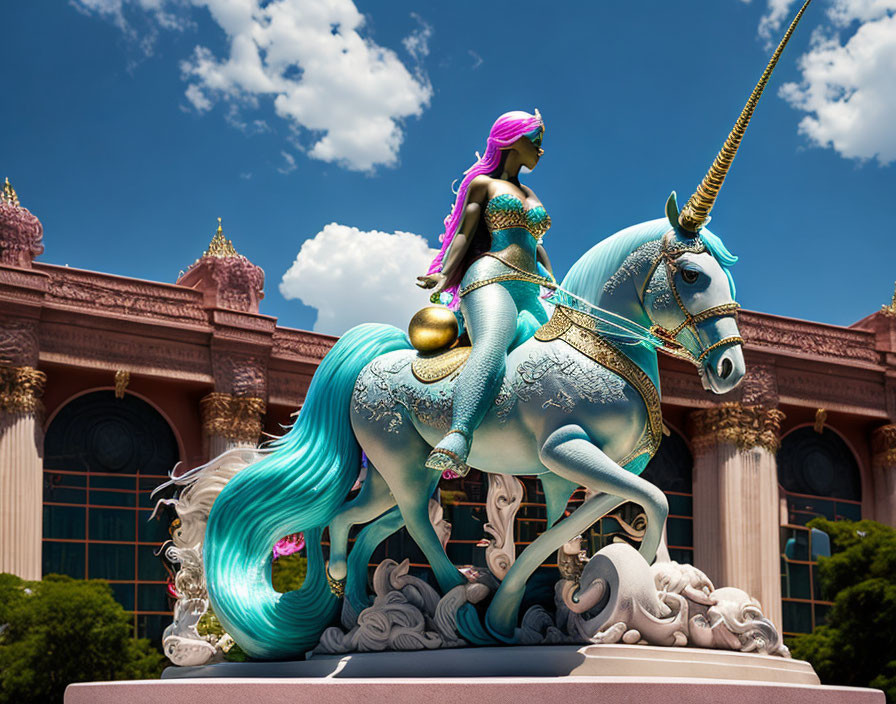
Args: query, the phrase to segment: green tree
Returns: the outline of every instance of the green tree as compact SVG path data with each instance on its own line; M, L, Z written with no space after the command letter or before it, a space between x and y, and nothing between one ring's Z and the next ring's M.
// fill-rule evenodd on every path
M824 683L884 689L889 703L896 703L896 529L871 521L831 521L817 517L807 525L825 532L831 537L832 557L819 559L819 572L823 597L833 601L826 624L794 639L792 651L795 658L809 660Z
M51 574L40 581L27 582L7 573L0 577L0 703L26 704L63 701L64 690L69 683L88 681L152 678L158 677L165 662L161 653L153 648L146 639L135 640L132 636L132 618L114 599L109 585L101 580L85 581Z

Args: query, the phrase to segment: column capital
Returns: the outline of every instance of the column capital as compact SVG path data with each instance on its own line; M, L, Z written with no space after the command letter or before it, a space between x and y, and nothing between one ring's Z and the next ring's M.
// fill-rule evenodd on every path
M874 467L896 467L896 424L891 424L876 428L872 433L872 463Z
M785 416L783 412L775 408L763 405L745 405L738 402L727 402L718 406L692 412L688 421L690 437L695 448L711 446L720 442L728 442L742 449L762 447L775 454L780 446L780 431L781 423Z
M265 400L257 397L240 396L219 392L211 392L200 401L203 431L210 436L218 435L232 441L255 444L262 434L262 418L266 410Z
M32 367L26 366L19 367L7 366L0 366L0 410L9 413L33 413L42 411L42 405L40 398L43 393L46 381L46 374Z

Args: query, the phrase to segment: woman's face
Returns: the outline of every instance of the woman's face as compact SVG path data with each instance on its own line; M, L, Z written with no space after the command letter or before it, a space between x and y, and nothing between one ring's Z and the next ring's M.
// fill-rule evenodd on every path
M512 144L511 148L518 152L522 164L531 170L535 168L544 151L541 146L545 129L541 126L521 137Z

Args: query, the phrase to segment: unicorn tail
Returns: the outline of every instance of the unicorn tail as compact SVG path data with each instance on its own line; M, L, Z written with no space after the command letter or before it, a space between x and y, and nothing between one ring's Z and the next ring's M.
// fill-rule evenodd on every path
M412 348L405 334L392 326L368 324L355 327L339 339L315 372L300 414L292 429L273 443L270 454L235 475L219 494L211 510L205 534L204 557L207 586L213 610L226 630L251 658L278 659L297 657L316 645L322 631L334 618L339 602L328 589L320 541L321 533L343 502L355 480L360 463L360 450L351 428L349 410L354 383L364 366L382 353ZM270 576L272 548L281 537L301 531L305 532L308 561L306 577L301 589L280 595L272 588Z

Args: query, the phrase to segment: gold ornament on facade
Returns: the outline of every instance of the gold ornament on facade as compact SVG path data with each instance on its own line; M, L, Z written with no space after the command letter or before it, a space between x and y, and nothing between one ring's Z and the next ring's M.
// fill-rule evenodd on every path
M415 349L425 354L429 354L448 347L457 339L459 329L456 317L452 311L445 306L427 306L416 313L409 322L408 335L410 340Z
M824 430L824 426L827 418L827 411L822 408L818 408L816 411L814 426L814 431L819 434L822 434Z
M0 195L0 201L16 207L20 207L20 203L16 193L9 181L7 176L2 192Z
M213 392L204 397L199 403L203 422L203 429L207 435L217 435L233 441L256 444L262 433L262 418L266 409L265 400L255 397L236 396L220 392Z
M0 366L0 410L10 413L33 413L42 411L40 399L43 393L46 381L46 375L42 372L31 367L10 367Z
M123 399L130 380L130 372L125 370L116 370L114 377L114 394L117 399Z
M896 425L890 424L876 429L872 434L872 462L874 467L889 468L896 467Z
M780 426L786 414L775 408L770 408L760 405L748 406L735 402L728 402L719 406L691 413L689 420L691 440L695 448L706 448L721 442L728 442L742 449L761 447L775 454L780 446Z
M239 256L232 242L223 235L222 220L219 216L218 221L218 227L206 251L203 256L208 257L223 258Z
M697 233L706 222L733 160L762 93L787 43L811 0L807 0L798 12L775 51L730 134L705 177L679 214L679 225L686 231Z

